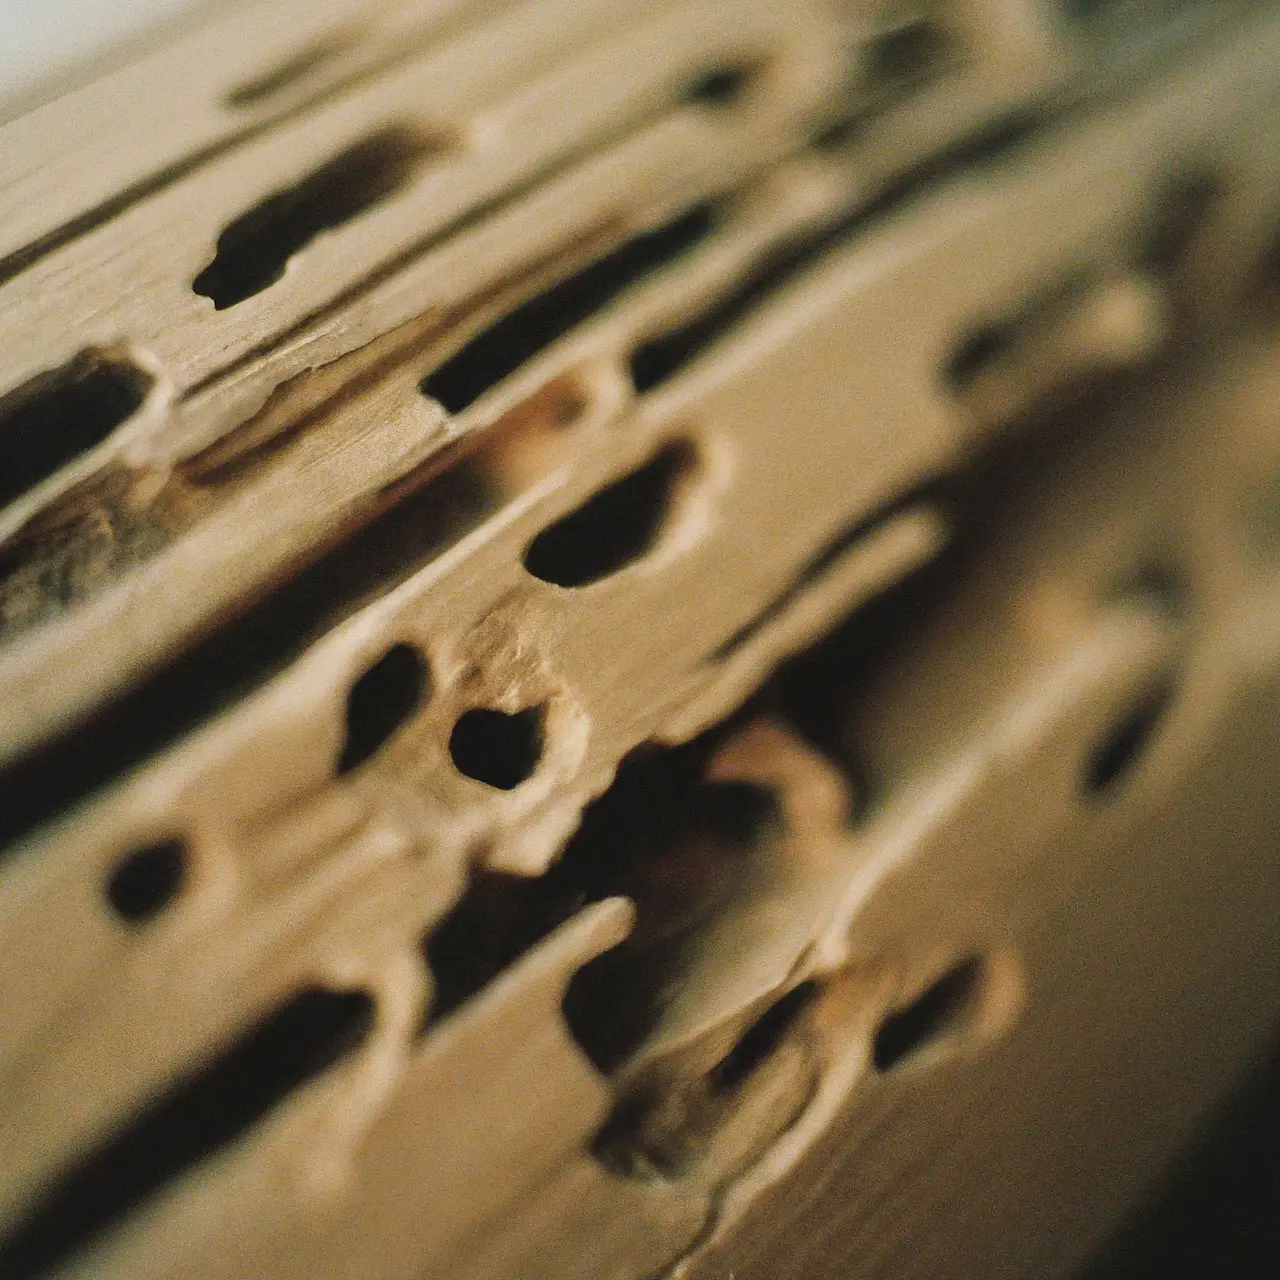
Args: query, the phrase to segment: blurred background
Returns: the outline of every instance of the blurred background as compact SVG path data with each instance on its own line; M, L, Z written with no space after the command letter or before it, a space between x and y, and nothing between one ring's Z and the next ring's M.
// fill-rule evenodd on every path
M226 0L0 0L0 120L7 120L107 68L120 59L157 46L210 11L227 7Z

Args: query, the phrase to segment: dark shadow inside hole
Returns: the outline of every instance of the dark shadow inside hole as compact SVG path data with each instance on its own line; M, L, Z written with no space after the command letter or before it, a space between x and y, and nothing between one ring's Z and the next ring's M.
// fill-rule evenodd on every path
M618 1177L630 1180L646 1180L656 1174L668 1180L680 1174L680 1152L672 1149L672 1144L652 1141L650 1130L652 1116L662 1101L660 1093L651 1091L632 1094L619 1100L594 1136L589 1147L590 1154L607 1170Z
M883 506L859 518L817 551L788 586L756 615L715 648L708 656L709 662L722 662L729 658L784 612L811 585L819 580L848 553L860 543L870 541L897 521L916 512L923 514L933 503L931 493L923 489L917 489L894 499Z
M1154 733L1172 698L1173 688L1171 681L1165 681L1143 696L1112 729L1095 750L1086 767L1085 782L1088 791L1095 794L1106 791L1115 786L1137 763Z
M1243 302L1245 310L1256 320L1269 327L1280 321L1280 230L1278 228L1271 241L1264 249L1255 267L1249 272L1245 282Z
M638 344L631 354L629 364L633 384L639 395L651 391L691 364L829 246L825 236L777 248L762 258L740 284L693 318Z
M528 950L586 904L586 893L558 877L536 879L479 870L473 874L465 895L425 938L424 952L433 976L433 997L428 1021L432 1023L452 1012L485 987Z
M935 20L923 15L918 15L894 25L874 37L866 50L866 72L876 81L899 87L917 83L935 69L945 56L947 43L946 36Z
M153 381L150 376L129 362L90 349L58 369L40 374L4 398L0 405L0 504L7 503L99 444L142 407Z
M575 842L578 859L590 857L601 869L593 897L623 895L636 903L637 923L628 940L581 968L570 984L563 1007L572 1033L595 1065L607 1074L627 1059L654 1028L688 964L696 963L697 938L734 906L750 865L777 836L782 821L773 792L747 783L702 782L668 772L682 763L676 756L669 762L637 763L589 813Z
M399 643L392 647L360 676L349 692L346 710L346 736L338 767L339 773L346 773L367 761L410 719L422 704L428 687L427 665L421 653L411 644Z
M1155 202L1156 218L1144 239L1139 258L1140 263L1162 270L1171 270L1190 246L1194 238L1212 215L1224 193L1221 181L1211 172L1198 171L1179 175L1169 180Z
M680 96L687 102L718 108L727 107L740 100L747 87L759 70L759 65L751 61L713 68L697 77L684 90Z
M713 1092L728 1092L738 1087L775 1052L802 1012L817 995L818 989L816 982L806 981L798 985L771 1004L741 1035L731 1051L713 1069L709 1082Z
M984 965L978 957L971 957L954 966L936 980L908 1006L885 1017L874 1038L872 1058L875 1068L882 1073L891 1070L937 1041L959 1029L967 1015L976 1007L984 974Z
M1012 347L1015 337L1012 325L991 324L977 329L962 340L947 363L944 372L947 384L956 390L964 390L998 362Z
M0 768L0 860L20 837L168 746L280 672L314 640L370 600L406 579L521 493L565 453L565 426L553 419L573 398L561 381L540 392L472 444L472 453L439 454L385 496L386 507L361 510L364 527L350 530L311 563L287 567L287 575L257 598L238 601L244 612L221 621L168 664L97 710L85 721Z
M238 109L256 106L291 87L350 48L355 38L354 33L338 33L315 43L255 78L242 84L225 95L224 100L227 106Z
M454 764L462 774L501 790L511 790L531 777L537 766L543 750L544 710L540 707L532 707L513 713L507 713L497 709L479 708L468 711L457 720L451 734L449 748Z
M570 1028L592 1060L607 1070L628 1054L654 1024L666 985L678 975L686 944L731 905L748 858L772 836L780 822L775 796L765 789L743 783L705 782L701 776L715 740L705 739L681 748L641 750L624 762L611 789L586 809L581 826L558 860L541 878L527 878L477 870L463 899L428 935L423 946L436 985L431 1021L446 1015L483 988L527 950L589 904L620 895L636 903L637 922L630 939L575 974L564 1005Z
M685 1074L649 1083L620 1098L590 1144L591 1155L619 1177L644 1180L656 1174L668 1179L680 1176L693 1162L714 1149L716 1135L743 1100L741 1091L787 1039L800 1016L819 993L816 983L808 980L780 997L743 1031L735 1046L702 1078ZM778 1122L785 1128L785 1115L759 1116L750 1122L756 1128Z
M406 186L426 158L443 150L443 139L426 135L407 125L383 130L349 148L297 184L273 194L228 225L220 235L214 259L193 281L193 291L212 300L217 310L227 309L261 292L282 278L289 260L323 232L333 230L373 208Z
M129 922L142 922L155 916L172 902L184 884L187 867L187 851L183 840L171 839L151 844L132 851L120 859L107 882L106 895L109 903L118 916Z
M524 566L533 576L558 586L577 589L614 574L649 552L666 520L679 479L693 467L696 455L690 443L678 441L666 446L649 462L597 492L581 506L538 534L524 552Z
M8 1280L35 1280L79 1252L166 1184L241 1137L292 1092L354 1051L366 1037L373 1022L373 1000L364 992L335 992L313 988L304 990L246 1034L227 1051L174 1086L56 1182L45 1193L28 1216L0 1244L0 1273Z
M360 529L248 605L244 612L217 625L167 666L97 710L88 720L0 769L0 859L15 840L168 746L282 670L316 638L369 599L401 581L486 518L499 504L486 471L465 462L420 484Z
M1141 564L1131 573L1121 579L1114 594L1118 598L1145 602L1159 610L1171 619L1185 616L1190 607L1190 586L1183 574L1167 561L1154 559Z
M628 288L685 254L713 230L717 221L711 205L701 205L658 227L637 235L603 257L517 307L475 337L419 384L423 393L439 401L449 413L459 413L562 336L598 312Z

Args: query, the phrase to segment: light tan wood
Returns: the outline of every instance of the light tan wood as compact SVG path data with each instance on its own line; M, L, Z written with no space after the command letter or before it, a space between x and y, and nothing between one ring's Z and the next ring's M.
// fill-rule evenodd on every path
M945 55L899 84L880 67L899 9L772 0L297 6L265 0L0 129L0 199L23 209L0 244L0 445L18 475L34 410L80 379L131 376L129 406L101 439L11 488L0 527L0 1274L142 1277L761 1277L1066 1275L1257 1053L1280 1008L1275 942L1280 586L1276 573L1280 363L1273 260L1280 209L1280 19L1260 4L1083 25L1038 4L993 0L940 10ZM279 278L221 309L193 288L235 218L390 125L424 143L417 169L380 202L283 254ZM77 121L119 102L121 149L92 165ZM294 59L298 77L232 110L225 96ZM329 1066L300 1054L313 1015ZM343 181L307 199L344 210ZM186 82L192 110L156 112ZM196 1090L159 1128L154 1108Z

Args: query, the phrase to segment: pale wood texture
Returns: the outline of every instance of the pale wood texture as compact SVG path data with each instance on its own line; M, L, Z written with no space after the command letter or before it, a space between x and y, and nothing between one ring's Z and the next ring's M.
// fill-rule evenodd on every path
M492 3L255 0L139 62L0 128L0 540L0 1276L695 1279L1066 1275L1254 1057L1280 1011L1276 783L1280 770L1280 20L1268 5L1129 6L1088 19L1038 3L980 0L916 11L804 0ZM84 122L110 114L112 148Z

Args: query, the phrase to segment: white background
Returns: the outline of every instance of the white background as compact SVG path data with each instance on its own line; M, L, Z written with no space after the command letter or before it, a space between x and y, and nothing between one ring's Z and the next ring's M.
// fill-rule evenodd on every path
M157 46L216 7L225 7L227 0L0 0L0 120L7 119L113 66L128 56Z

